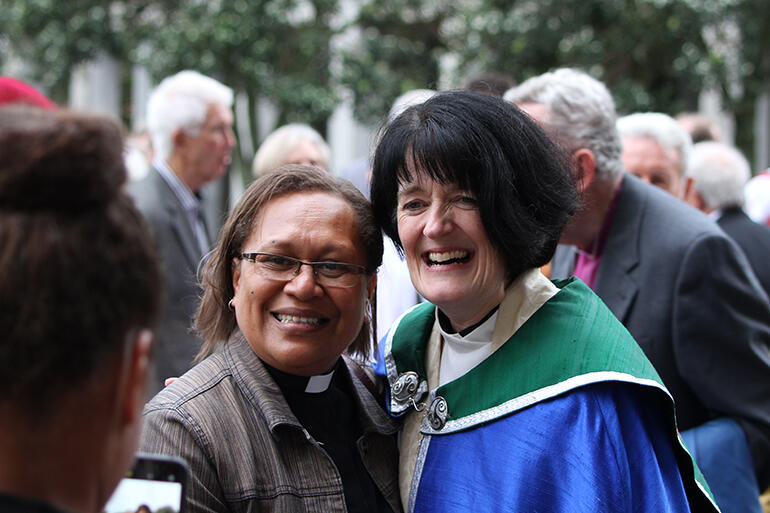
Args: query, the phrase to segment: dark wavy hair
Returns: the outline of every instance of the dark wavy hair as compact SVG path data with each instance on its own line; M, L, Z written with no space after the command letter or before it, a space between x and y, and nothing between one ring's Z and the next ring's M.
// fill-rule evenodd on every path
M438 94L425 102L411 107L382 129L375 152L370 196L377 221L402 252L397 226L396 215L398 186L413 179L412 170L425 174L436 182L455 185L472 193L477 200L482 223L491 242L504 259L510 281L527 269L543 266L552 258L562 230L579 205L578 195L569 163L563 152L530 117L513 105L497 97L468 91L453 91Z
M233 279L233 261L239 257L246 242L257 224L261 210L271 199L295 192L326 192L340 197L350 205L355 215L360 240L364 247L367 271L373 276L382 262L383 244L381 233L376 223L369 202L357 188L347 180L333 176L315 167L296 165L284 165L275 171L262 176L251 184L231 213L222 229L216 246L203 269L202 281L204 292L196 317L194 326L204 339L204 343L196 359L197 363L214 352L217 346L228 339L237 326L235 314L228 306L228 302L234 296ZM348 353L366 359L371 355L371 348L377 346L373 336L376 331L376 308L371 308L356 338L349 347Z
M132 201L120 190L126 178L119 127L109 119L16 106L0 107L0 293L0 377L1 401L19 405L32 416L46 412L56 400L90 380L111 361L121 361L128 338L139 330L153 327L158 314L160 269L158 259L149 231Z

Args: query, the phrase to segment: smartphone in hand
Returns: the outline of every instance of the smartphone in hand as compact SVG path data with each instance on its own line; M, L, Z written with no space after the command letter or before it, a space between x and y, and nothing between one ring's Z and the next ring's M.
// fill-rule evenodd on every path
M104 513L185 513L185 495L188 472L188 468L184 460L172 456L138 453L134 466L121 481L113 494L104 509Z

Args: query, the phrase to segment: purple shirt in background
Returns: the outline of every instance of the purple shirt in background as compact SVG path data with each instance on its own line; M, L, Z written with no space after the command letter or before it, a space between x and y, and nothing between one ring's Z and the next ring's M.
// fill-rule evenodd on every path
M603 252L603 247L616 210L620 191L622 187L622 180L616 190L612 201L605 217L601 228L597 236L591 244L584 250L578 249L576 263L573 274L584 282L593 290L596 279Z

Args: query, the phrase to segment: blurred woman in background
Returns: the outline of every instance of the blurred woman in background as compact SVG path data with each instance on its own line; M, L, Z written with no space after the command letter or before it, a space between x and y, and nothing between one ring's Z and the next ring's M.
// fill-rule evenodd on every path
M259 177L283 165L290 164L313 166L328 171L330 163L330 151L329 147L320 134L307 124L292 123L281 127L272 132L261 144L254 158L252 170L255 177Z

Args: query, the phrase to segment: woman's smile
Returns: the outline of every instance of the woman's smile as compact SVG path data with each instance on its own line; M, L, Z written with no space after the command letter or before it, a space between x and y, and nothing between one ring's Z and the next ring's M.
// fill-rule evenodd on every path
M432 250L423 254L423 261L432 269L455 268L469 263L473 255L470 251L464 250L440 250Z
M327 326L330 322L330 318L312 310L292 308L284 308L276 311L271 311L272 316L278 322L280 330L290 333L300 334L317 332Z
M483 226L475 198L455 185L435 182L419 171L415 171L413 180L401 185L398 195L397 217L399 234L414 286L421 295L441 308L447 315L455 328L461 329L478 321L502 300L506 279L506 268L496 249L490 241Z

